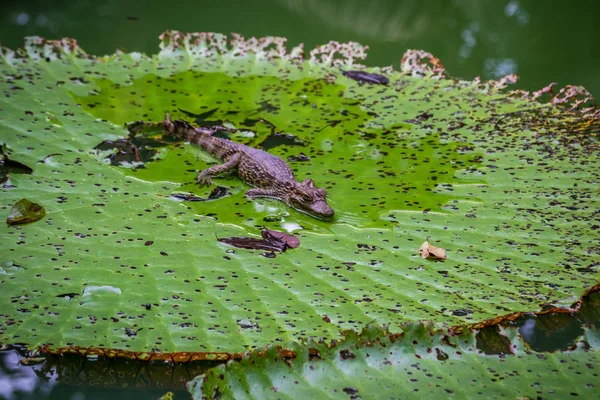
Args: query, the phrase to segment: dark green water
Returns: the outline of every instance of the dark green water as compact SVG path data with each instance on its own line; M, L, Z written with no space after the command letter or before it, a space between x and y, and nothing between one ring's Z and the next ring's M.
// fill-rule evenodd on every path
M370 65L393 65L397 68L400 57L407 48L423 49L439 57L453 76L470 79L480 76L485 79L492 79L514 72L522 77L516 86L534 91L550 83L583 85L598 98L600 94L600 30L597 21L600 10L600 3L593 0L582 0L577 2L521 0L410 0L372 0L367 3L361 0L224 0L217 1L179 0L175 2L120 0L33 0L28 2L5 0L0 7L0 44L12 48L22 46L24 35L40 35L48 38L75 37L86 51L95 54L109 54L118 48L149 53L158 52L158 35L165 30L173 29L185 32L208 31L227 33L238 32L248 37L271 35L288 37L291 46L303 42L306 50L330 40L359 42L371 46L366 63Z

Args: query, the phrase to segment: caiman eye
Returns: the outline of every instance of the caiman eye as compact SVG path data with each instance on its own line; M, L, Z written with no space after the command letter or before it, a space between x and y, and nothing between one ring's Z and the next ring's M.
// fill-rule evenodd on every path
M302 201L308 203L313 201L311 200L313 200L311 196L305 194L301 195L301 197Z

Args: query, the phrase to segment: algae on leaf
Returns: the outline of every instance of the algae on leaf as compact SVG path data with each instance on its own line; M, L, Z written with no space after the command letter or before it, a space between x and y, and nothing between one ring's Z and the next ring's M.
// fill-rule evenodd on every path
M301 47L287 52L281 38L248 39L215 34L166 32L158 56L118 53L104 58L88 55L69 39L56 42L29 37L23 50L1 50L0 139L13 157L33 169L32 174L11 174L11 185L1 188L0 209L5 216L20 197L44 205L47 217L34 224L1 227L0 265L20 265L0 277L0 342L57 348L76 346L149 352L162 351L239 352L269 344L304 338L336 338L341 328L359 330L367 323L389 324L392 331L402 321L430 320L439 325L477 321L512 312L537 310L544 305L568 306L598 280L595 214L599 204L596 190L598 170L596 118L521 98L494 85L443 78L438 61L430 70L417 53L407 53L400 73L389 68L371 70L390 79L388 85L365 85L341 75L338 65L347 70L365 69L354 62L366 55L360 45L331 43L311 51L311 59L303 61ZM311 178L325 189L338 218L332 222L319 221L270 200L251 201L242 196L247 188L235 175L214 180L231 194L211 201L181 201L171 195L184 192L199 198L209 198L210 188L199 189L193 182L195 174L215 160L194 146L148 133L138 158L121 140L128 136L124 123L161 120L167 110L180 119L220 120L238 130L230 138L269 151L289 161L299 179ZM293 233L303 245L273 258L261 257L261 251L229 248L215 237L246 236L262 227ZM422 259L416 249L427 235L444 245L449 257L441 264Z

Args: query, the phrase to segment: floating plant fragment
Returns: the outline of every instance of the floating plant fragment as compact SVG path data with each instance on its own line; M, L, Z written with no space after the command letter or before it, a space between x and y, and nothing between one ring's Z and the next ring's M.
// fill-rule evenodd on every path
M349 78L360 82L367 83L386 85L389 83L389 79L385 76L373 73L369 73L362 71L343 71L342 69L341 73L345 76Z
M296 156L293 155L289 156L288 157L288 161L295 162L305 162L310 161L310 159L305 153L301 152Z
M299 241L295 236L279 231L270 230L263 228L261 232L263 239L259 239L248 237L236 237L218 238L218 241L239 248L253 249L284 252L288 248L297 248L299 245Z
M0 184L4 183L8 180L11 173L20 174L31 174L33 171L33 169L24 164L17 161L11 160L7 155L4 150L4 146L0 144Z
M284 243L276 241L277 242L272 242L262 239L253 238L249 237L227 237L225 238L217 238L218 241L235 247L248 249L252 249L272 251L277 251L284 252L286 247Z
M37 221L41 219L45 216L45 211L44 207L36 203L34 203L24 198L15 203L11 209L7 218L7 225L15 225L28 223Z
M443 248L439 248L434 246L430 244L427 237L425 242L421 245L418 251L421 256L425 259L429 258L445 260L446 258L446 252Z
M196 202L216 200L231 194L230 193L228 187L218 186L213 188L211 192L207 198L200 197L195 195L191 193L174 193L170 196L185 201Z
M286 244L290 248L297 248L300 243L298 238L292 235L279 231L269 230L264 227L261 231L261 234L264 239L270 241L280 241Z

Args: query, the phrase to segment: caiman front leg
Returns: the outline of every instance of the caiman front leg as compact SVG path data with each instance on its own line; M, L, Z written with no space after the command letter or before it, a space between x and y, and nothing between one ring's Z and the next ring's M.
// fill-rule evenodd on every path
M228 160L222 164L213 166L202 171L197 175L196 179L198 183L202 186L208 186L212 184L211 177L217 175L221 173L237 167L240 161L241 157L241 153L236 153Z

